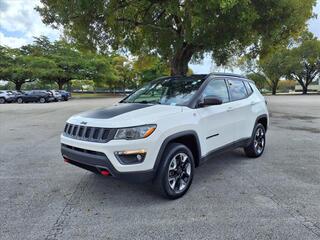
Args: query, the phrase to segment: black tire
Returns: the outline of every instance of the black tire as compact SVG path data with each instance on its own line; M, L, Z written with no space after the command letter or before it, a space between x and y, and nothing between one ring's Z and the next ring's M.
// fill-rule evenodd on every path
M260 123L258 123L255 127L252 135L250 144L246 147L244 149L245 152L248 157L255 158L260 157L263 153L265 148L266 142L266 134L265 127Z
M47 100L43 97L40 97L39 99L39 103L45 103L46 101Z
M23 99L20 97L18 97L16 101L18 101L16 102L20 104L23 103Z
M5 98L0 98L0 104L2 104L6 103L6 102Z
M189 188L192 183L195 165L193 156L191 151L185 145L178 143L170 143L167 147L163 154L163 161L161 162L161 166L159 166L158 173L156 179L155 184L157 188L164 197L170 199L176 199L181 197L187 192Z

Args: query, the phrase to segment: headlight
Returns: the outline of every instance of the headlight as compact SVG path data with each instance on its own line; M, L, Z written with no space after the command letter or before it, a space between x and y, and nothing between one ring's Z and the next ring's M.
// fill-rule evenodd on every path
M145 125L143 126L139 126L130 128L126 128L118 129L115 135L114 139L121 139L132 140L146 138L152 134L156 128L156 125Z

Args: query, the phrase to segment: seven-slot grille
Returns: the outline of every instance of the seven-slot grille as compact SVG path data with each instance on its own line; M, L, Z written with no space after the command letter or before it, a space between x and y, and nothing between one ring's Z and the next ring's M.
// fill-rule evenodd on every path
M96 127L86 126L71 124L67 123L64 129L64 134L65 136L79 140L94 142L99 142L104 143L109 141L110 139L109 140L110 129L106 128L102 128Z

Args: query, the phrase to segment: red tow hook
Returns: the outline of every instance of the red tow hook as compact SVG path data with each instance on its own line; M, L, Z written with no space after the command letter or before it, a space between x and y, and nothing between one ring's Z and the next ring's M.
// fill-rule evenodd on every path
M106 170L102 170L101 172L100 170L101 175L105 176L109 176L110 174L110 172Z
M64 157L64 161L65 163L69 163L69 159L68 159Z

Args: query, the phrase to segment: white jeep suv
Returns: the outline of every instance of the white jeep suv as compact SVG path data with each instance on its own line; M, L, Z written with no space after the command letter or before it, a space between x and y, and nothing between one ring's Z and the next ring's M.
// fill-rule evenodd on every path
M188 77L166 77L155 80L131 94L113 107L94 110L73 116L68 120L61 138L61 151L66 162L103 175L138 182L153 181L165 197L172 199L178 198L185 194L191 185L194 173L194 169L216 154L226 150L242 147L248 157L259 157L264 151L269 118L265 99L260 93L253 82L241 76L233 74L210 74L208 75L195 75Z

